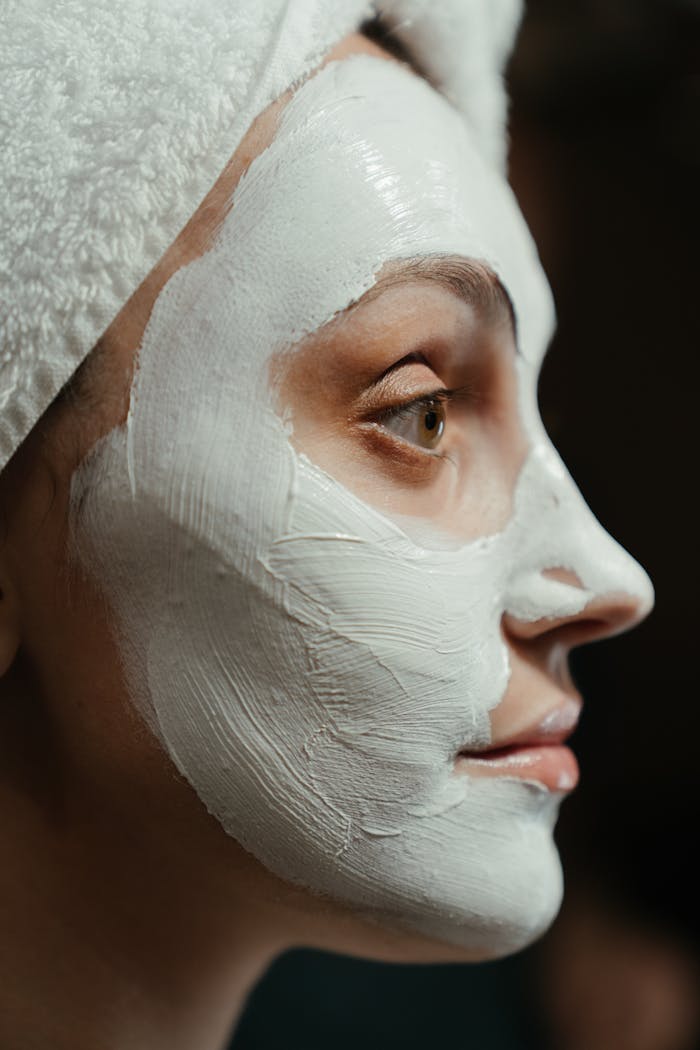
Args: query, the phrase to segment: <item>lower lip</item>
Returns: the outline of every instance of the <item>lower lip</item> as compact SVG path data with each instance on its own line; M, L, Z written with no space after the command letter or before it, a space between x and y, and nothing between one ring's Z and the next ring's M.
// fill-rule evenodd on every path
M579 777L579 769L577 761L572 751L564 745L542 745L538 746L515 746L483 753L481 756L464 754L458 756L456 766L476 776L503 777L516 777L524 780L535 781L552 791L568 792L576 787Z

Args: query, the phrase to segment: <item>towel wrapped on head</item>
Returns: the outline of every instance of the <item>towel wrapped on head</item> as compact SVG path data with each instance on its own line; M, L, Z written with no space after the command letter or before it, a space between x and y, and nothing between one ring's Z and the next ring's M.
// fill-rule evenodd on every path
M501 75L520 20L520 0L277 0L61 0L5 0L0 39L0 463L2 468L123 306L179 233L218 177L256 116L272 101L311 72L336 43L371 17L378 17L471 124L486 158L499 170L504 168L506 98Z

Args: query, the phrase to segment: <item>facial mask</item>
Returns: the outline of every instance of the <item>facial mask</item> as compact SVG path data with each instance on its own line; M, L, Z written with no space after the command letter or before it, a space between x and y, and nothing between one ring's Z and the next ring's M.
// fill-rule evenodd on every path
M457 750L489 743L489 713L504 695L510 671L499 624L505 611L528 620L574 614L598 593L623 590L651 602L648 578L594 520L541 429L535 399L536 372L552 327L551 299L530 239L508 188L481 160L460 117L432 88L392 62L360 56L330 65L300 88L284 112L274 143L254 161L234 193L232 208L211 251L174 275L159 296L144 336L128 420L98 444L74 478L75 551L102 586L115 614L131 692L172 760L225 830L277 875L351 905L365 916L491 954L517 949L541 932L558 908L562 880L551 833L561 795L517 778L477 779L453 772ZM268 377L269 358L325 323L370 288L384 262L436 253L476 257L493 267L512 297L518 322L520 407L532 447L517 482L512 518L502 532L451 550L376 511L291 447L286 426L275 412ZM581 590L541 575L552 566L575 571Z

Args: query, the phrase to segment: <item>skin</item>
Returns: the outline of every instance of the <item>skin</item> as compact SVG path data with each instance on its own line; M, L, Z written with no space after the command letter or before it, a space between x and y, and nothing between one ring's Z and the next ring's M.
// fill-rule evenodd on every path
M39 423L0 479L4 523L0 553L0 814L4 850L0 874L0 1046L212 1050L224 1043L250 986L277 953L303 943L383 959L464 960L459 950L369 925L336 906L275 879L223 832L135 715L121 676L118 650L104 602L66 562L65 550L71 473L96 440L125 419L135 355L154 302L171 274L207 249L241 173L271 139L284 97L262 114L191 221L111 325L89 371L88 396L81 406L60 400ZM282 411L292 415L296 444L370 502L386 509L425 517L463 539L496 531L506 522L525 444L517 415L512 331L507 315L492 316L424 275L385 288L276 362L271 375ZM639 615L632 599L612 594L568 620L523 624L503 619L513 670L507 694L491 717L495 743L573 695L564 660L570 645L625 628ZM379 417L386 408L440 388L467 385L476 393L448 407L443 443L447 458L413 448ZM376 378L402 358L401 342L418 328L445 348L430 361L404 361L381 387ZM326 60L363 52L389 57L362 36L350 36ZM472 347L465 360L453 351L456 345Z

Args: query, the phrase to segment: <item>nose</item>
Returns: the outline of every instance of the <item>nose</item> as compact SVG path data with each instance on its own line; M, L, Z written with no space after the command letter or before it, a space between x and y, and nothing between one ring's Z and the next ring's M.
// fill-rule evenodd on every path
M645 571L603 528L592 513L551 444L543 440L533 448L518 483L514 529L514 555L503 614L503 627L514 638L524 640L538 638L556 629L556 639L568 647L621 633L637 625L653 607L653 588Z
M545 579L553 580L581 592L582 609L576 612L565 614L544 616L533 620L523 619L506 612L502 622L504 631L513 638L523 641L530 641L549 635L567 651L579 645L620 634L636 626L648 613L650 605L640 594L635 595L622 591L612 591L591 597L576 574L566 568L544 569L541 575Z

